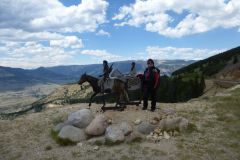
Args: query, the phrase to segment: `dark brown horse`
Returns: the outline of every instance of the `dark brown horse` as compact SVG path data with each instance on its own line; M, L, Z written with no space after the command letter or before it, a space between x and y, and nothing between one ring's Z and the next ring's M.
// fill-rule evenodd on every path
M129 101L128 95L126 89L126 84L122 81L114 78L113 86L111 89L111 93L113 93L117 94L116 105L116 107L119 103L122 97L124 98L126 102L130 102ZM81 85L85 82L88 82L92 88L94 93L93 94L90 99L89 106L90 108L92 101L92 100L97 94L101 93L101 88L98 83L99 79L89 75L88 76L85 72L81 77L79 81L78 82L79 85ZM103 104L102 109L104 108L106 104L105 102L105 98L103 95L102 101L103 99ZM109 93L108 91L104 91L104 93Z

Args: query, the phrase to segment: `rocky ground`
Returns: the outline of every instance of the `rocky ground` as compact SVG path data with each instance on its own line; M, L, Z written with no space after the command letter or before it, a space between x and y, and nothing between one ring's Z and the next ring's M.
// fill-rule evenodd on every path
M87 108L87 104L79 104L62 106L50 105L43 111L39 113L29 113L11 120L0 120L0 159L7 160L21 159L25 160L27 159L31 160L38 159L46 160L69 159L81 159L85 160L98 159L126 160L139 159L178 159L182 160L195 159L218 159L225 160L232 159L236 160L240 158L240 127L240 98L240 89L238 87L217 93L214 96L208 95L203 96L185 103L168 104L164 103L158 103L156 112L144 111L135 106L129 106L125 111L108 111L103 114L111 119L113 124L125 121L135 126L134 122L138 119L145 122L151 122L154 117L160 117L169 113L169 117L183 117L196 126L196 128L193 127L191 131L177 134L167 139L164 138L157 142L150 141L145 139L140 142L126 142L116 145L111 146L107 145L102 145L98 146L90 144L85 140L77 145L64 146L58 145L51 135L51 129L57 124L67 119L69 114L83 108ZM96 115L99 115L100 105L94 103L90 110ZM113 106L113 104L108 104L108 106Z

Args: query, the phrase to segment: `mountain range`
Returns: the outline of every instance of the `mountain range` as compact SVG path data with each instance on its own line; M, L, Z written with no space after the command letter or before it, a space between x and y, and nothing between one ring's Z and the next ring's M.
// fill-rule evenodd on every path
M87 65L74 65L62 66L44 67L40 67L36 69L29 69L15 68L0 66L0 91L15 90L19 90L24 88L28 86L31 86L35 84L56 83L56 84L73 83L77 81L82 74L86 72L86 73L97 77L102 73L102 64L91 64ZM174 71L188 65L196 61L190 60L155 60L155 66L161 70L161 74L170 75ZM113 68L119 70L123 73L128 73L131 67L132 61L121 61L117 62L113 62ZM146 66L146 61L138 60L140 61L135 61L136 65L137 72L143 72ZM108 64L111 65L112 63Z

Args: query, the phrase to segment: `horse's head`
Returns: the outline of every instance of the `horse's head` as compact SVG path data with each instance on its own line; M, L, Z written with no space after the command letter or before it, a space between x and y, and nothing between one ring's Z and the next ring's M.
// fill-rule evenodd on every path
M87 81L87 74L85 72L81 77L79 81L78 82L79 85L81 85L85 82Z

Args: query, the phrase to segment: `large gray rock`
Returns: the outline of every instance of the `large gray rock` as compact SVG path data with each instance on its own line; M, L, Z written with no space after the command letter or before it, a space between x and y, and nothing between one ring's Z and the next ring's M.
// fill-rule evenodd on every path
M108 118L104 115L99 115L97 116L93 119L93 120L87 127L85 131L88 135L97 136L102 135L104 134L106 129L108 125Z
M65 123L65 124L70 125L72 125L79 128L85 128L90 124L94 117L93 113L88 109L82 109L80 110L79 110L70 114L68 117L68 119Z
M58 135L59 138L63 139L67 139L73 142L79 142L85 140L86 140L86 136L84 130L82 129L77 128L69 125L65 125L67 126L64 126L61 130Z
M131 126L132 125L127 122L121 122L119 125L120 128L123 132L125 136L130 134L133 130L133 127Z
M159 126L162 131L179 131L181 132L187 129L188 125L188 120L186 118L180 117L175 117L177 118L165 119L161 120Z
M60 123L56 125L53 129L54 132L58 132L66 125L64 123Z
M156 126L151 124L147 122L141 122L143 123L139 124L137 128L138 132L139 132L146 135L151 133L152 132L153 132L156 127Z
M107 127L105 134L106 141L112 143L119 143L124 141L125 137L124 138L124 133L122 129L120 129L118 125L109 125L111 126Z

